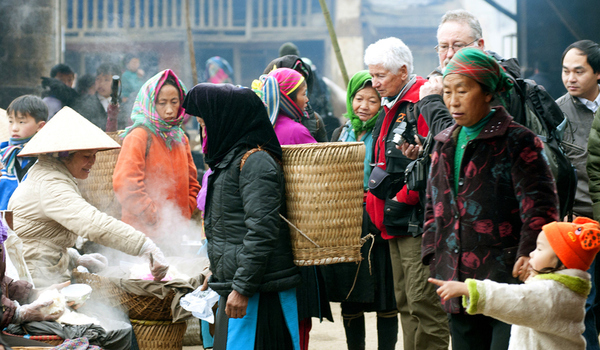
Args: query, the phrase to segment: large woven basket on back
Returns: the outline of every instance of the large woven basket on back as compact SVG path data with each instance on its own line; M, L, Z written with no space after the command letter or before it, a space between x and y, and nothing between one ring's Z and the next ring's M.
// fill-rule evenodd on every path
M283 146L283 166L286 185L287 219L291 222L290 231L295 264L300 266L321 265L361 260L360 249L361 228L363 215L363 188L365 147L363 142L334 142Z
M84 199L101 211L120 220L121 214L121 206L114 193L112 178L116 162L120 153L120 149L101 151L96 154L96 161L87 179L78 181L78 186ZM107 134L120 144L122 144L122 140L117 132L108 132Z

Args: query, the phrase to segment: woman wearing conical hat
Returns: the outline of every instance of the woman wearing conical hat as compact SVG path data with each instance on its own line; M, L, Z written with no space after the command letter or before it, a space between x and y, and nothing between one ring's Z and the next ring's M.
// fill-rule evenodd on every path
M72 109L65 107L54 116L41 131L36 134L23 149L19 156L38 155L38 161L29 171L27 181L22 182L11 198L8 209L13 211L15 232L22 239L24 257L36 287L43 287L70 279L70 271L74 266L83 265L93 272L102 269L106 264L106 259L99 254L93 254L80 256L72 247L79 236L105 246L119 250L130 255L146 257L150 262L150 269L156 280L163 279L169 267L161 250L143 233L124 223L101 212L83 198L77 186L76 179L86 179L95 161L96 152L119 148L120 146L100 129Z

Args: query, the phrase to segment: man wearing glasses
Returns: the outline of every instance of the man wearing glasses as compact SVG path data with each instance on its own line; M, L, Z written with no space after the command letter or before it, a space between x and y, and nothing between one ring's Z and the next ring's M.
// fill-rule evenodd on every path
M440 22L437 33L438 45L434 48L438 54L440 66L430 74L429 79L420 89L420 97L419 108L429 127L434 136L454 123L442 99L442 75L447 63L449 62L457 51L465 47L477 47L484 50L484 40L482 37L482 30L478 20L474 15L465 10L453 10L445 13Z

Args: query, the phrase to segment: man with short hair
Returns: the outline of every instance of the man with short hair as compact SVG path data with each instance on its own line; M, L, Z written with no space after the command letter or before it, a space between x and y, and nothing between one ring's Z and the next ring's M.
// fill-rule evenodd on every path
M50 75L52 79L44 78L42 83L43 87L49 89L43 93L43 99L42 99L48 108L48 114L47 118L49 119L53 116L63 107L70 104L76 95L75 90L72 89L75 77L75 73L70 66L60 63L51 68Z
M389 242L397 306L400 312L403 332L404 349L447 349L449 336L447 316L441 308L440 301L435 292L435 287L427 282L429 270L420 260L423 208L420 203L418 192L408 191L404 182L404 172L410 160L402 154L392 141L394 137L394 130L399 126L414 127L420 135L427 135L428 131L427 125L414 106L419 100L419 89L426 80L413 74L413 58L410 50L399 38L387 38L370 45L365 52L364 60L372 77L372 85L381 95L385 113L381 113L373 130L374 148L373 159L375 163L369 186L366 202L366 207L372 221L380 232L382 237Z
M597 208L593 210L592 200L590 196L589 179L586 165L588 158L588 141L594 116L600 105L600 45L590 40L580 40L568 46L562 56L562 81L567 90L566 94L556 100L556 102L564 113L568 121L563 138L562 144L566 154L577 170L577 188L573 208L574 215L600 219L600 204L594 204ZM586 349L600 349L596 327L596 313L594 308L597 291L595 274L596 264L595 259L589 271L592 276L592 290L586 302L585 330L584 335L587 343Z
M113 131L117 130L107 130L107 126L112 125L108 119L108 112L110 101L112 82L113 75L121 75L121 69L118 65L110 63L102 63L97 69L95 82L96 94L92 95L84 94L74 103L73 109L89 120L104 131Z
M457 51L464 47L477 47L484 51L484 40L482 37L482 30L478 20L474 15L465 10L453 10L445 13L440 22L437 33L438 45L434 48L438 54L440 66L431 73L427 81L420 90L420 100L419 105L422 114L430 128L431 132L435 135L450 126L454 123L442 99L442 75L447 63L449 62Z

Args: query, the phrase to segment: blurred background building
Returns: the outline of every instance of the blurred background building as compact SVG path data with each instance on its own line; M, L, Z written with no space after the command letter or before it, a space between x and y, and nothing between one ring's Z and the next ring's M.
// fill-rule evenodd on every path
M189 86L193 83L189 47L187 42L186 9L188 4L199 81L203 80L204 62L210 57L218 55L229 61L233 68L233 83L249 86L252 80L259 76L268 62L278 56L278 48L285 42L291 41L296 44L302 56L310 58L320 73L343 87L343 81L332 47L319 0L1 0L0 6L0 107L5 108L14 97L39 89L40 76L47 76L53 64L66 62L80 75L87 73L95 74L96 67L102 62L110 61L121 64L125 54L133 53L139 56L148 77L161 69L172 68ZM535 69L548 71L550 77L562 88L560 77L560 57L565 47L576 40L585 39L600 41L600 8L595 0L562 1L553 0L326 0L349 75L364 68L362 58L365 48L376 40L390 36L400 37L413 51L416 73L425 76L439 64L435 51L437 26L443 13L450 9L464 8L475 14L482 24L486 47L505 57L518 57L526 76L533 74Z

